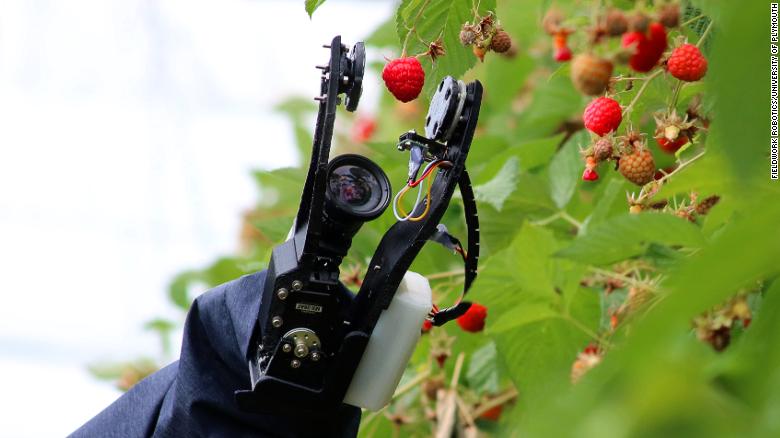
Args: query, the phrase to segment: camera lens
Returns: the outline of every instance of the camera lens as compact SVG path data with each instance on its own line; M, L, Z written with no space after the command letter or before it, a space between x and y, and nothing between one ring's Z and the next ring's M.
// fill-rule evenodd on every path
M337 210L352 217L363 221L370 220L381 215L389 203L390 187L389 181L384 173L376 164L364 157L357 155L348 154L336 157L329 163L327 199Z

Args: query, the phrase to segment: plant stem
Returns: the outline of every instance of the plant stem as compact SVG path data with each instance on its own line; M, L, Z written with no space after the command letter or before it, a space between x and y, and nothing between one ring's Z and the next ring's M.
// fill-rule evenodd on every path
M654 73L647 77L640 88L637 93L627 107L623 111L623 115L624 117L632 111L635 105L644 92L650 82L656 77L663 73L665 71L662 69L657 69Z
M565 211L561 211L560 213L560 217L574 226L578 229L582 228L582 223L578 221L566 212Z
M416 26L421 16L428 4L430 0L425 0L417 14L414 19L411 27L409 28L406 36L403 43L401 56L404 57L406 56L407 45L410 37L413 32L416 33Z
M668 112L671 113L674 108L675 110L678 102L680 92L683 85L683 81L678 80L677 84L675 86L671 100L668 108Z
M711 19L707 27L700 37L698 43L697 41L696 47L701 47L702 44L711 31L713 25L713 21Z
M483 414L496 406L501 405L510 401L517 397L518 393L516 389L512 387L507 390L502 394L496 397L491 399L485 403L481 405L472 413L473 417L479 418Z
M464 274L464 270L455 270L451 271L447 271L426 275L426 276L429 280L433 280L438 279L447 278Z
M684 22L679 25L679 27L683 27L693 23L694 22L700 19L705 17L705 14L701 14Z

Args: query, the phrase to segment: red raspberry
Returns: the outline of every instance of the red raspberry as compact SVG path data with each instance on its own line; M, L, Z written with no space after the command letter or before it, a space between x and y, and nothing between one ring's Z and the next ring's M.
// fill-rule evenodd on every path
M496 405L482 413L478 418L481 420L485 420L495 422L499 420L503 410L503 405Z
M594 181L598 180L599 176L595 170L594 169L586 168L583 173L581 178L585 181Z
M600 136L603 136L608 133L617 130L622 120L622 111L619 103L613 99L605 97L600 97L592 101L586 108L583 117L585 127L592 132Z
M691 82L700 80L706 74L708 66L708 62L699 49L695 45L689 44L684 44L673 51L667 63L667 69L672 76L683 81Z
M485 320L487 316L487 308L484 306L477 303L473 303L464 315L457 318L457 323L464 331L471 332L479 332L483 330L485 325Z
M555 34L553 38L553 42L555 50L554 53L554 59L558 62L564 62L568 61L572 59L572 53L570 49L567 44L569 32L565 30L562 30Z
M667 37L665 29L663 25L659 23L652 23L649 27L647 34L638 31L628 32L623 35L622 44L623 48L633 48L635 51L629 60L629 64L634 71L641 72L648 72L658 63L667 47Z
M414 57L408 57L404 58L399 58L391 61L383 68L382 77L389 91L401 102L408 102L416 99L419 95L424 84L425 74L423 69L418 59Z
M373 118L367 117L359 117L355 122L352 127L351 137L354 142L359 143L364 143L370 139L373 135L375 131L377 126L376 122Z
M688 143L689 140L687 136L681 134L676 140L670 140L663 136L659 136L655 138L660 147L663 151L668 153L673 154L683 146Z

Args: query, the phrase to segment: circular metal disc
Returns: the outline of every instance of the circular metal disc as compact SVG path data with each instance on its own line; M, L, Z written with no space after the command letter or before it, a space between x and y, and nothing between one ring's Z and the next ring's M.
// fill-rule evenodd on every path
M448 75L442 81L439 85L431 101L428 114L425 125L425 133L427 138L440 141L446 140L446 134L450 132L456 114L460 99L459 86L458 82Z

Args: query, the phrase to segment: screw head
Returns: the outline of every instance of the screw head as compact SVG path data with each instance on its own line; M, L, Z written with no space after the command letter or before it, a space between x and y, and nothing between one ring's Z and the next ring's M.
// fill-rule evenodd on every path
M283 321L281 317L279 316L274 316L272 319L272 325L277 328L282 326Z
M300 360L294 359L290 362L290 366L295 369L299 368L301 364Z
M292 282L292 289L295 291L299 291L303 288L303 284L300 280L296 280Z
M290 344L285 343L284 345L283 343L282 350L283 352L288 353L292 350L292 348Z
M284 300L288 297L289 293L287 289L285 288L281 288L277 290L277 296L280 300Z
M317 361L319 360L321 356L320 353L316 352L312 352L311 355L311 360L316 362Z

